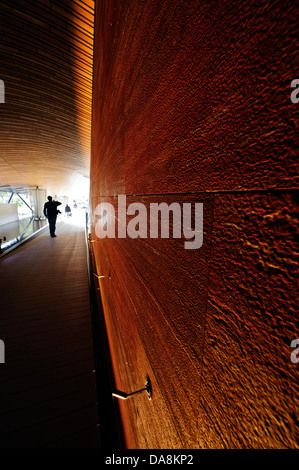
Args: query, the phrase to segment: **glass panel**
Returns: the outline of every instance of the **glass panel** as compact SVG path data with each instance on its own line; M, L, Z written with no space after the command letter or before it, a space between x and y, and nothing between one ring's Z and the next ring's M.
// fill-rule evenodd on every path
M3 241L4 236L7 239L1 243L1 247L2 253L10 247L31 235L41 228L47 224L47 220L36 220L32 217L23 218L17 221L13 222L0 226L0 237Z

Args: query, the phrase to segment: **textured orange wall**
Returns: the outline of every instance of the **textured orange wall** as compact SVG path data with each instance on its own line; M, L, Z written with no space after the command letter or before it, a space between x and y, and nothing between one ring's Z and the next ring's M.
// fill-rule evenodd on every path
M142 388L148 375L153 386L153 398L150 402L145 394L120 403L127 448L298 448L298 381L299 365L290 362L290 342L298 336L297 255L296 189L299 106L290 101L290 83L296 76L296 46L298 14L292 2L232 2L99 0L96 7L91 179L91 220L96 223L95 208L102 201L117 205L117 194L127 194L127 203L174 202L204 202L204 244L199 250L185 250L181 239L97 239L93 229L94 247L99 275L111 272L111 278L101 278L100 283L117 388L128 392Z

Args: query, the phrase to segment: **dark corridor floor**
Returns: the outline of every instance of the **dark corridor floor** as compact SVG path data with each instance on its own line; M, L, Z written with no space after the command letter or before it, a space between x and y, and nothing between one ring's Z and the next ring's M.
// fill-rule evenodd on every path
M94 358L90 314L90 305L84 227L61 222L57 227L57 238L49 238L48 228L35 238L9 254L0 260L0 293L1 297L0 330L0 338L5 343L5 363L0 363L0 449L97 449L101 446L100 442L94 368Z

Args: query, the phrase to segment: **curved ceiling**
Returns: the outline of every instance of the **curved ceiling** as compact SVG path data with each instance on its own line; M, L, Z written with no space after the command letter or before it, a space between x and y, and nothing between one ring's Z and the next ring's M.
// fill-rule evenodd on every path
M5 86L5 102L0 102L0 187L8 186L13 187L19 186L43 188L54 195L88 194L90 151L92 84L94 0L0 0L1 45L0 60L0 78Z

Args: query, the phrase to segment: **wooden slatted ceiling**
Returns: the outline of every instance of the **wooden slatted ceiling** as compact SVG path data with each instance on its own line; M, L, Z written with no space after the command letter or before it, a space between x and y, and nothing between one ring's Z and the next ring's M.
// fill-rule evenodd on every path
M43 187L53 194L66 194L88 188L90 155L91 105L93 54L93 35L94 1L90 0L0 0L1 47L0 58L0 78L5 84L5 103L0 105L0 186L9 185L23 185Z

